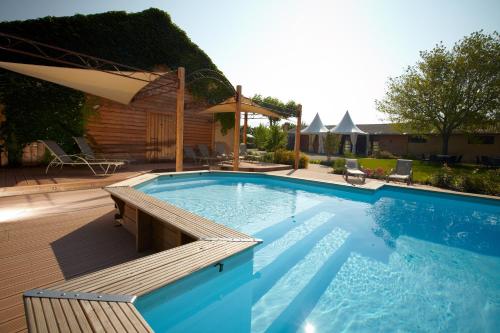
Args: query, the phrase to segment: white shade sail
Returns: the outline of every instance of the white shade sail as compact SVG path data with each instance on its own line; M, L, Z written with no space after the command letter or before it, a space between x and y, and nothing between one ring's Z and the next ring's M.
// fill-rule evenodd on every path
M301 131L302 134L315 134L326 133L329 131L324 125L318 113L317 113L312 122L309 126Z
M143 88L150 83L161 77L161 73L137 72L120 72L121 75L95 70L53 66L48 66L27 64L6 62L0 62L0 67L15 72L47 81L97 96L109 99L124 104L129 104L135 95Z
M332 133L341 134L351 134L355 133L360 134L368 134L361 130L356 126L352 120L348 111L347 110L344 116L337 126L331 130Z
M241 112L260 114L267 116L278 118L284 118L278 114L267 108L261 106L254 102L250 98L242 97L241 104ZM221 103L208 108L204 110L198 113L234 113L235 111L236 98L233 96Z

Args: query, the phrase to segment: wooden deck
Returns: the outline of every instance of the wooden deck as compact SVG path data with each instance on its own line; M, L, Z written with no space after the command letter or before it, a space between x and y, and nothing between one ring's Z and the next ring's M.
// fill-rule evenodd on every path
M84 274L132 260L144 256L135 252L134 239L124 228L115 227L114 218L115 211L111 200L104 201L100 198L105 193L101 190L91 190L90 194L75 196L73 202L75 206L73 211L66 210L63 214L51 211L51 214L41 217L31 217L18 221L0 223L0 332L14 332L26 330L22 293L27 290L62 282ZM42 197L32 201L33 207L51 207L59 198L48 197L44 206ZM13 207L4 203L7 198L0 199L0 209ZM71 204L66 200L65 205Z
M100 188L127 179L157 170L160 171L175 171L175 163L149 163L147 164L130 164L117 171L116 173L105 176L95 176L88 168L78 167L65 167L61 170L52 168L46 176L44 168L40 167L4 168L0 168L0 197L6 196L74 190L79 190L95 188ZM196 165L186 164L184 170L193 170L208 169L207 165Z
M154 251L154 242L145 240L141 230L156 221L165 226L171 239L159 245L169 248L157 253L68 280L60 280L45 284L42 293L32 292L24 298L28 327L31 332L101 331L132 332L148 332L152 331L130 301L107 300L116 296L133 299L169 284L200 270L211 266L233 255L257 245L261 241L227 227L211 221L144 194L128 186L113 186L106 189L118 205L121 215L125 220L127 212L133 212L128 216L129 224L123 223L124 228L119 228L120 232L126 229L136 236L135 246L128 244L130 249L145 250L137 244L149 244L148 250ZM154 233L150 231L144 234L150 238L165 232ZM153 175L144 175L139 178L145 180L154 177ZM93 300L84 299L85 295L93 295ZM138 180L130 180L128 185L133 184ZM34 270L38 264L32 264ZM20 291L27 289L23 287Z

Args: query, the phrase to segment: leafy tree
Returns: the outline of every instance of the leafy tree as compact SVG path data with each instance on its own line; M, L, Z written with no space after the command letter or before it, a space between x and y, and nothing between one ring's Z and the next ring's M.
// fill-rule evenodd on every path
M269 128L269 134L268 139L266 143L266 149L269 151L275 151L278 149L283 148L286 146L287 138L287 132L283 131L281 127L277 125L271 125Z
M254 139L255 144L258 149L263 150L267 147L266 146L269 136L269 128L261 124L260 125L254 128L252 132Z
M442 43L437 45L430 51L424 51L420 53L421 59L416 65L408 67L403 75L389 80L387 93L384 99L376 102L379 111L388 115L390 120L398 124L403 129L425 134L430 133L439 133L442 138L442 153L447 155L449 138L454 132L463 131L470 133L493 126L498 127L500 122L500 36L496 31L491 35L487 35L480 31L472 34L457 42L450 51Z
M324 149L327 156L327 159L330 160L331 156L336 152L338 151L340 142L340 135L337 135L330 132L328 132L325 137L324 144Z
M291 100L286 103L283 102L277 98L269 96L265 97L259 94L255 94L252 98L253 101L265 107L267 107L278 112L279 113L283 113L287 114L294 115L298 107L298 105L295 101ZM271 126L279 124L279 118L272 117L268 117Z

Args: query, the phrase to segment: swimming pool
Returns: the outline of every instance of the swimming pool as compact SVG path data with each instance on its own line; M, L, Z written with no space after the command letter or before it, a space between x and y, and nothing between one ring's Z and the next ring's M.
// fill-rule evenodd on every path
M212 220L263 240L263 244L225 260L223 271L210 267L139 298L134 304L156 332L294 332L383 331L495 331L500 325L500 205L497 201L390 187L384 187L375 191L260 175L225 173L203 173L160 178L135 187L140 191Z

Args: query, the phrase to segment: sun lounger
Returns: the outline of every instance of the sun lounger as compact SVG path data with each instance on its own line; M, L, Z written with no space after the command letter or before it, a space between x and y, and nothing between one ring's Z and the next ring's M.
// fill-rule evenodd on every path
M365 181L366 175L363 171L360 170L357 159L346 159L345 170L345 178L347 182L349 176L361 177L364 184Z
M73 138L77 144L84 158L89 161L112 161L123 162L127 164L131 161L127 159L119 159L109 158L101 156L96 155L93 150L87 142L87 140L83 137L73 137Z
M88 160L81 156L77 155L70 155L66 154L62 148L55 142L50 140L39 140L39 142L43 143L54 157L54 158L49 164L46 169L46 175L50 167L59 167L61 168L66 165L73 166L88 166L92 172L96 175L106 175L109 173L114 173L118 167L124 165L123 161L92 160ZM96 172L96 167L101 169L102 173Z
M198 144L198 149L200 153L202 159L206 160L206 161L210 166L211 162L221 162L223 161L222 157L218 156L215 154L211 153L207 145L203 144Z
M409 186L412 182L412 178L413 174L412 169L412 160L410 160L398 159L397 161L396 168L391 170L389 175L387 177L387 183L391 180L396 180L406 182Z

